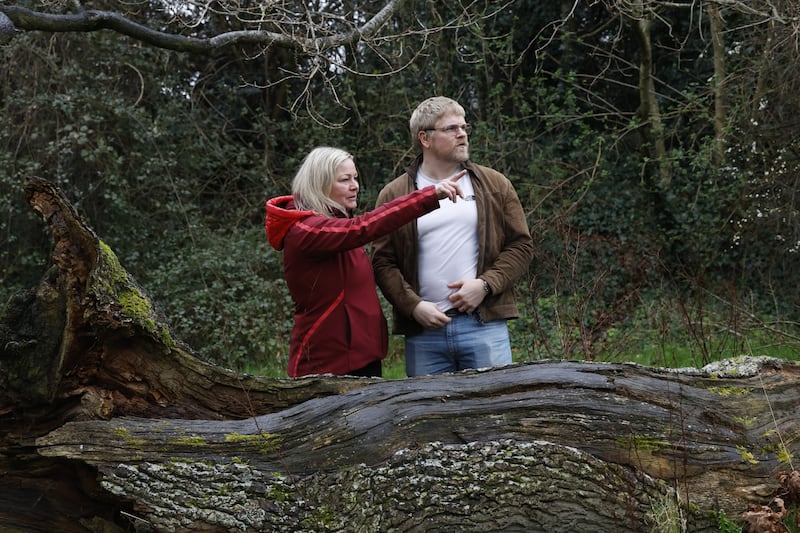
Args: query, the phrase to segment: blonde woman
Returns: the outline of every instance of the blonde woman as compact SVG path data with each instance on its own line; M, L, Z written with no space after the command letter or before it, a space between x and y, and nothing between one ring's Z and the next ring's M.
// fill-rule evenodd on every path
M461 174L400 197L372 211L359 216L353 216L359 191L358 175L353 156L344 150L330 147L317 147L307 155L293 180L291 196L276 197L266 203L265 227L268 240L272 247L283 252L285 279L295 306L294 320L287 373L291 377L327 373L342 375L380 376L388 345L387 324L379 303L371 263L363 247L371 241L396 229L417 217L439 208L441 200L455 201L462 194L457 182Z

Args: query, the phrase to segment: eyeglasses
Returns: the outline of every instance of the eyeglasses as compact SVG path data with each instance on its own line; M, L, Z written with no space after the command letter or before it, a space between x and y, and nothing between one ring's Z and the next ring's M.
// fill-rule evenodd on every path
M425 128L424 132L425 131L438 131L443 132L448 134L457 135L459 130L463 130L466 134L470 134L473 129L472 125L467 123L467 124L456 125L452 125L441 128Z

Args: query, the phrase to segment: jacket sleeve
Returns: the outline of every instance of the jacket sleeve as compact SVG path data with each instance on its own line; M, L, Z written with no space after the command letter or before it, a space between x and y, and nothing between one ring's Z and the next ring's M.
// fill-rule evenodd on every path
M372 264L376 282L384 296L394 308L395 312L410 318L414 309L422 300L415 287L416 279L408 280L403 272L411 273L416 271L416 266L412 263L416 261L416 254L412 250L417 246L416 229L416 224L409 224L392 233L376 239L372 245ZM391 201L399 192L388 186L379 193L376 205L380 206Z
M525 214L518 196L511 182L504 178L504 185L495 199L499 204L495 208L500 220L500 225L489 224L488 232L494 227L496 231L500 231L503 235L496 235L488 241L501 244L501 248L497 252L492 261L486 264L484 270L478 275L485 279L496 295L512 288L522 276L526 273L533 258L534 249Z
M409 222L415 218L438 208L439 204L434 186L430 186L403 196L362 215L351 218L340 218L312 215L296 222L289 231L285 239L286 246L292 246L302 249L306 254L340 252L363 246Z

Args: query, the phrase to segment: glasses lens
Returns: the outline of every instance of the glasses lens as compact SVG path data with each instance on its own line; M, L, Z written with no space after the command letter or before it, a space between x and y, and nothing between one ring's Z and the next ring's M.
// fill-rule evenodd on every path
M451 134L458 134L459 131L463 129L468 135L472 130L471 124L465 124L463 125L451 125L444 128L444 131Z
M440 131L449 134L457 135L460 130L464 130L465 134L470 134L473 130L472 124L465 124L463 125L450 125L443 128L434 128L436 127L429 128L425 128L424 131Z

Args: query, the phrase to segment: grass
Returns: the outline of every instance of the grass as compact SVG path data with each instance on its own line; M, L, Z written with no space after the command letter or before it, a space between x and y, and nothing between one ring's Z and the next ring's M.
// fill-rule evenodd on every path
M766 331L753 330L735 344L718 338L708 339L709 343L715 346L714 350L703 349L689 339L674 338L665 340L652 336L648 338L641 331L631 336L631 343L625 347L616 346L607 352L601 352L590 359L574 353L572 357L548 357L547 353L542 352L532 357L533 350L520 344L522 339L511 334L515 362L527 362L550 359L589 360L600 362L632 362L647 366L673 368L693 367L699 368L713 361L744 355L773 357L793 361L800 360L800 344ZM402 379L406 377L403 350L403 339L399 336L391 336L388 355L383 362L383 378L388 379ZM286 377L285 359L281 358L246 365L240 370L248 374L275 377Z
M530 362L544 360L567 360L609 362L631 362L647 366L673 368L693 367L699 368L715 361L744 355L773 357L791 361L800 360L800 325L790 322L755 318L753 312L726 305L715 308L705 306L700 314L668 301L651 302L623 321L601 330L590 327L571 316L571 309L540 306L548 311L546 318L537 307L521 300L521 318L508 322L514 362ZM383 378L388 379L406 378L403 336L390 335L388 353L383 362ZM286 377L286 354L282 354L257 361L243 360L238 370L255 375ZM390 318L391 310L384 301L384 315ZM280 351L289 351L286 345Z
M406 377L405 366L403 355L403 337L391 336L389 343L390 344L387 356L383 361L383 369L382 373L384 379L401 379ZM279 378L283 378L287 377L285 357L278 359L270 359L266 361L252 362L246 361L238 371L248 374L253 375L265 376Z

